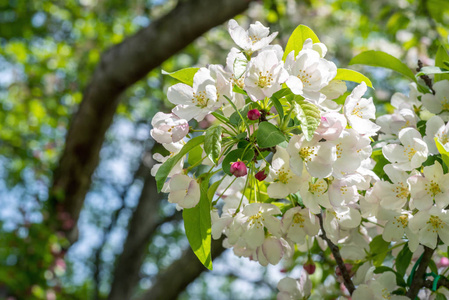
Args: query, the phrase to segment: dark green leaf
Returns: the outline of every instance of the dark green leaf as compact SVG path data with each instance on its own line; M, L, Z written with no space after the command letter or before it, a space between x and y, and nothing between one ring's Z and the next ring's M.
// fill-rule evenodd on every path
M259 146L259 147L264 148L272 147L277 145L284 141L285 141L285 137L283 133L279 130L279 128L272 124L268 122L261 122L257 131L256 135L256 139Z
M358 64L368 65L370 66L381 67L393 70L400 73L416 82L415 76L411 70L403 63L398 59L382 51L377 51L371 50L363 52L356 56L350 61L349 65Z
M158 192L160 192L169 174L172 169L179 161L185 155L191 150L204 142L204 136L199 136L192 139L185 144L179 153L172 157L167 160L158 170L155 178L157 183Z
M243 108L239 110L240 114L240 115L236 111L231 115L229 119L230 123L237 126L241 124L241 122L243 122L242 118L239 116L241 115L244 118L246 118L249 110L250 110L250 105L253 103L247 103Z
M449 64L447 65L446 66L445 61L449 61L449 55L444 47L440 45L437 51L435 58L435 67L446 68L446 70L449 66ZM436 74L433 81L437 82L443 80L449 80L449 74Z
M437 292L435 299L436 300L447 300L446 296L444 294L438 293Z
M253 159L254 157L254 150L250 149L244 150L246 149L237 149L230 152L229 153L224 159L222 163L222 167L224 172L230 176L234 175L230 172L230 167L232 163L238 161L239 159L242 161L249 161Z
M211 225L210 202L207 195L209 182L209 176L204 178L200 185L201 195L199 204L192 208L183 210L183 215L185 231L190 245L195 254L204 266L210 270L212 270L211 245Z
M316 129L319 125L320 121L320 111L318 107L311 103L305 100L295 97L294 109L296 114L297 119L300 121L300 125L303 133L306 139L306 140L310 141L312 139Z
M277 111L281 122L282 122L284 118L284 114L283 107L279 100L276 96L273 95L271 98L271 100L275 107Z
M204 149L207 156L215 163L217 162L221 152L222 131L222 127L219 125L216 125L209 127L206 131L204 142Z
M319 43L320 41L314 32L308 27L304 25L299 25L293 32L289 39L285 48L283 59L285 61L286 58L291 51L295 51L295 56L302 50L303 46L304 43L306 39L311 38L314 44L315 43Z
M193 85L193 78L196 73L199 69L200 68L186 68L171 73L165 72L167 71L162 70L162 74L167 75L180 81L181 82L191 86Z
M429 265L430 270L435 274L438 274L438 269L435 262L432 260L430 260Z
M398 254L395 263L396 269L399 274L403 277L411 261L412 255L413 254L409 249L408 244L407 243L403 248Z

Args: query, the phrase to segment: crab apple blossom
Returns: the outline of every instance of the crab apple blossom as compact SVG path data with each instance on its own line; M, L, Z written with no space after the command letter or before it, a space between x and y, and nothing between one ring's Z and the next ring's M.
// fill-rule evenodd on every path
M162 143L170 143L177 142L184 138L188 134L189 130L189 126L187 121L178 117L173 114L166 114L159 111L153 118L151 123L154 128L150 131L151 135L157 142Z
M279 237L282 235L281 230L281 225L280 220L275 217L275 215L282 214L278 207L272 204L266 203L252 203L245 206L242 212L243 214L247 218L245 223L246 229L242 236L245 240L249 247L253 248L253 249L262 245L264 241L265 237L265 233L264 228L266 227L269 233L275 236Z
M301 177L300 188L299 192L300 192L304 206L308 208L312 213L317 214L321 212L321 206L328 208L332 206L329 201L329 197L327 192L328 188L328 184L324 179L320 178L317 179L312 177L306 172L304 170L304 173Z
M294 249L293 245L289 244L285 239L278 237L273 236L269 236L264 240L263 244L256 249L253 254L251 258L259 262L262 266L266 266L269 264L274 265L278 264L283 257L290 257L293 253L293 249Z
M174 203L178 204L181 208L190 208L195 207L198 203L200 199L200 188L198 182L186 175L180 174L175 174L171 179L169 183L169 191L168 200L170 203Z
M449 245L449 214L447 210L438 208L437 206L433 206L428 210L421 210L417 212L409 222L409 228L414 232L418 234L418 238L420 243L430 248L434 249L437 245L438 238L440 238L444 244Z
M320 138L329 141L335 140L340 137L341 134L347 125L347 121L345 117L341 114L337 112L329 112L322 115L320 123L316 130L316 134L318 134Z
M203 120L206 115L220 106L217 95L217 89L215 85L215 81L212 77L209 70L205 68L200 68L193 77L193 87L182 83L179 83L169 88L167 93L167 97L170 102L178 105L171 111L179 117L187 120L188 121L194 118L198 121Z
M417 248L419 244L418 235L410 230L409 225L409 221L412 217L411 213L407 211L403 211L402 213L395 213L390 216L389 219L385 225L384 229L382 233L382 236L384 240L389 242L394 241L401 241L405 234L408 240L408 247L413 253Z
M290 194L295 193L299 191L299 185L301 181L300 176L296 175L290 168L289 161L290 163L290 158L286 150L282 147L276 146L276 152L273 157L269 173L266 179L270 184L267 189L268 197L279 199L284 198Z
M379 197L381 200L380 205L389 210L399 211L403 208L410 196L410 184L407 180L409 179L410 175L406 172L399 169L392 164L384 165L384 170L387 175L391 181L391 183L387 181L379 181L375 184L378 185Z
M435 94L426 94L422 95L422 103L424 107L434 114L441 114L440 117L442 117L445 121L449 121L449 80L444 80L434 83L433 87Z
M346 98L344 106L344 113L347 119L350 126L361 134L371 136L375 135L380 128L381 127L369 120L371 119L375 119L375 107L372 98L367 99L362 97L367 90L367 86L365 82L363 82L355 88L350 95Z
M395 295L391 294L397 287L395 274L392 272L384 272L376 278L372 278L367 282L359 285L352 295L352 300L381 300L385 299L398 300L405 300L409 299L408 297L399 295Z
M282 60L278 56L275 50L266 50L261 52L255 57L254 57L249 61L245 75L245 89L251 100L256 101L264 99L266 97L271 97L276 92L280 90L288 75L284 68Z
M424 167L423 170L423 174L415 175L409 178L409 183L411 186L412 201L411 205L416 208L422 210L428 209L435 203L439 208L443 208L449 205L449 174L443 174L443 168L437 160L433 165Z
M410 128L403 128L399 133L399 139L402 145L396 144L390 144L383 147L382 150L384 157L392 163L399 169L406 171L410 171L413 169L417 168L427 159L428 151L427 144L423 140L420 134L416 129Z
M295 243L301 244L305 243L306 236L314 236L318 233L319 229L319 220L315 215L311 213L309 209L305 208L298 207L294 207L286 211L282 219L282 230L286 238L291 241Z
M274 40L278 33L276 32L269 34L269 28L264 26L257 20L255 24L251 24L248 30L243 29L235 20L231 19L228 23L228 30L231 37L234 41L242 50L250 55L254 52L258 51L267 46Z
M288 72L289 76L285 83L291 90L295 94L300 95L317 103L319 103L325 100L326 96L319 91L327 85L336 76L337 68L335 64L321 57L320 53L310 48L303 48L295 58L295 51L290 52L285 61L285 67ZM305 43L308 43L307 39Z
M286 150L290 156L290 166L292 170L296 175L301 176L303 172L304 163L308 171L313 177L322 178L332 175L333 165L336 159L336 149L333 143L327 142L320 142L316 137L310 141L307 141L304 135L295 135L291 138Z
M277 295L277 300L299 300L308 299L311 293L312 287L312 283L309 278L306 272L301 272L300 279L294 279L290 277L286 277L280 280L277 286L278 290L280 291Z
M447 150L449 150L449 121L446 125L440 117L435 115L430 118L427 122L426 127L426 135L424 139L428 147L430 154L438 154L439 152L436 146L435 137L436 137L443 147Z

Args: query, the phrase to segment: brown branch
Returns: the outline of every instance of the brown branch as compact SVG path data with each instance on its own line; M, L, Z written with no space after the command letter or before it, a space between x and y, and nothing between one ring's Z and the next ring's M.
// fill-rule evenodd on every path
M207 270L201 263L190 248L184 251L180 258L171 264L167 269L160 272L153 281L151 288L144 293L141 297L137 298L139 300L145 300L150 299L155 300L176 299L179 294L203 272ZM211 250L212 258L214 259L223 253L225 249L222 245L223 238L219 240L213 240Z
M440 277L437 283L437 290L441 287L447 287L445 288L449 289L449 281L446 277L442 276L443 277ZM427 280L425 281L423 286L427 288L432 289L433 287L434 282L435 278L434 280Z
M429 88L433 95L434 94L435 96L435 92L432 85L432 79L427 75L421 75L420 77L422 78L425 83ZM417 72L420 72L423 67L423 64L421 60L418 60L418 67L416 68Z
M77 233L76 224L84 202L85 196L91 185L91 177L99 161L99 153L105 137L105 133L111 124L119 102L119 97L125 90L167 59L188 45L211 28L242 12L248 7L250 0L190 0L180 2L171 12L117 45L104 52L89 84L84 93L82 102L77 112L72 119L66 138L65 148L60 159L59 164L54 173L53 182L49 192L51 205L56 213L56 230L64 230L68 239L72 243L77 240Z
M352 296L353 291L354 293L355 288L350 276L350 275L344 263L339 250L338 246L336 245L328 238L324 229L323 223L323 219L322 214L318 214L319 221L322 233L320 235L321 238L326 241L331 251L340 270L343 278L344 284L347 289Z
M412 280L412 282L410 288L407 293L406 296L414 300L422 287L425 285L425 274L428 266L432 258L435 249L434 249L424 246L424 251L421 260Z

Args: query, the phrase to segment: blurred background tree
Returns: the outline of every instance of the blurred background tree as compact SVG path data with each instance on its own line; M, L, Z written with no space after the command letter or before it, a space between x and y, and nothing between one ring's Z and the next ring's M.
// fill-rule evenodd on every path
M151 117L158 111L168 111L171 107L165 98L166 89L176 81L162 75L161 69L169 72L190 66L204 66L209 63L223 64L228 50L234 45L226 30L226 19L236 18L244 27L257 20L279 32L277 40L283 46L298 23L312 28L329 48L329 54L339 67L345 67L353 56L363 50L382 50L404 60L414 70L419 59L426 65L431 65L438 46L448 44L449 2L445 0L388 0L374 1L352 0L276 0L254 1L224 0L146 0L116 1L82 0L48 1L2 0L0 4L0 189L0 299L270 299L276 296L276 282L288 272L294 276L308 258L299 249L293 258L281 266L262 268L257 263L235 257L222 248L219 241L214 243L214 271L207 273L189 249L180 215L155 189L154 180L149 171L153 163L152 154L165 151L150 138ZM387 102L394 91L407 91L407 85L396 74L374 68L363 69L368 74L377 90L373 94L380 114L389 110ZM332 299L340 286L332 278L334 267L324 254L314 258L319 267L312 278L316 284L324 282L317 290L316 299ZM208 126L203 123L192 126Z

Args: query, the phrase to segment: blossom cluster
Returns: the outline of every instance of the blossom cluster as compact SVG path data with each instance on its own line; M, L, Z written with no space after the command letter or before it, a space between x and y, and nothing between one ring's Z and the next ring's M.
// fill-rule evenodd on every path
M168 89L167 98L175 106L170 114L159 113L153 118L151 136L170 152L170 156L154 155L159 164L152 169L153 176L165 173L162 191L168 193L168 201L177 205L178 209L198 208L204 196L211 209L211 237L217 240L224 235L223 246L233 249L236 255L250 258L265 266L278 264L282 258L290 258L297 248L308 252L316 239L325 248L324 234L331 243L339 245L342 258L357 263L358 269L353 277L357 287L352 299L371 299L366 295L376 295L378 290L387 296L398 286L391 281L392 271L375 275L372 261L368 256L373 237L380 234L384 241L407 245L411 252L421 251L419 244L435 249L440 241L449 246L449 176L441 159L441 148L449 152L449 81L443 80L433 84L434 93L418 91L416 84L410 86L410 95L395 94L392 98L393 113L376 118L373 100L364 96L371 82L339 77L337 66L326 58L327 48L312 35L286 52L278 45L271 44L277 35L257 21L246 30L233 19L227 24L230 35L237 47L230 49L225 65L212 65L198 69L190 82L178 83ZM312 284L304 271L301 279L284 278L279 284L278 299L308 298ZM202 142L189 148L188 138L197 134L188 126L191 120L212 122L212 127L204 132ZM359 82L357 86L348 92L345 80ZM166 161L171 163L168 171L164 166Z

